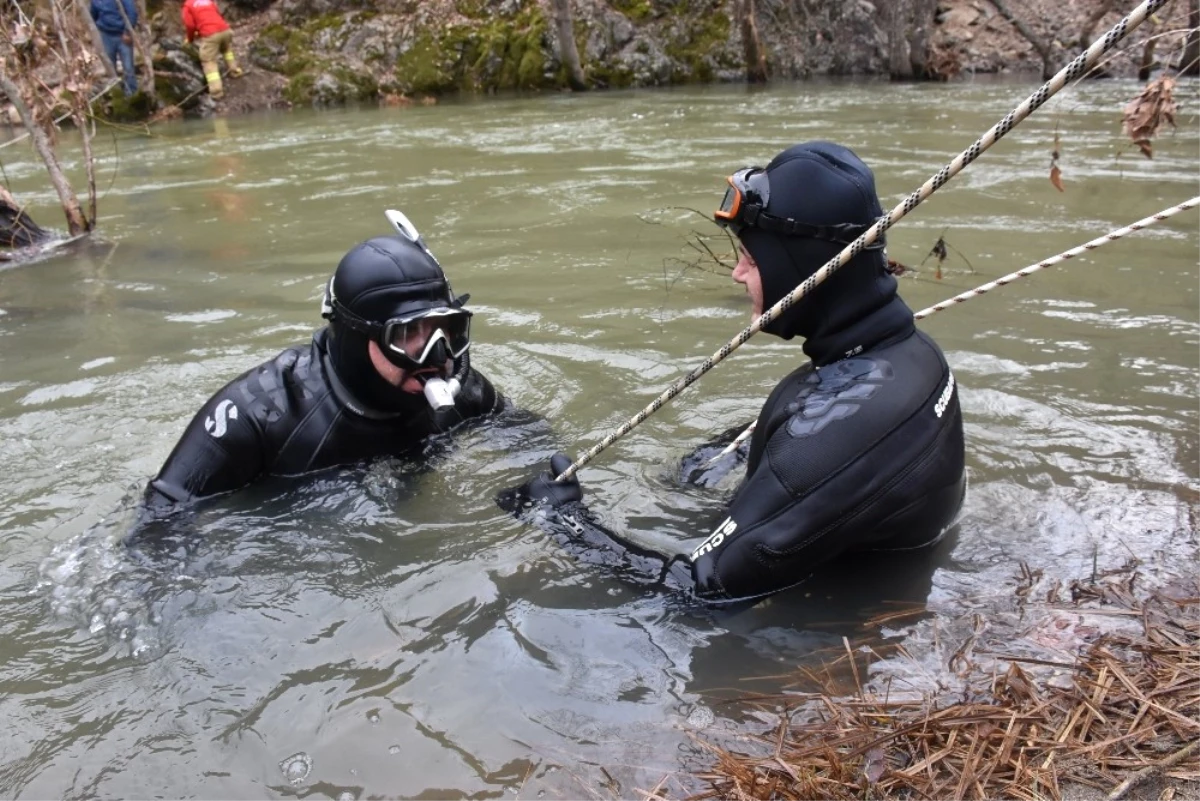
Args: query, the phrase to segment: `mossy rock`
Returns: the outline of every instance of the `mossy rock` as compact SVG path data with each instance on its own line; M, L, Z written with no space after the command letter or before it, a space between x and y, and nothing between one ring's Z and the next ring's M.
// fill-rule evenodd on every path
M315 68L295 75L289 81L283 92L285 99L295 105L331 106L378 99L379 86L373 77L339 66L322 65Z
M467 18L479 20L486 19L493 13L487 0L456 0L455 4L455 8L458 13Z
M648 21L656 16L655 10L651 0L611 0L610 6L621 13L633 22L643 23Z
M305 29L298 29L279 24L272 24L265 28L250 48L250 58L258 66L292 77L297 75L312 66L314 62L311 34Z
M673 70L672 83L711 82L715 76L715 69L719 64L715 54L720 52L730 37L730 18L720 11L719 4L712 13L698 16L698 24L684 31L664 46L664 53L681 66Z
M617 64L596 62L588 64L585 68L585 76L590 83L600 88L627 88L635 84L635 73L630 69ZM563 70L565 81L565 66Z
M345 88L340 102L372 101L377 99L379 95L379 85L373 76L345 68L335 68L331 74Z
M396 82L406 94L440 94L455 90L488 92L500 90L541 88L554 81L554 77L547 78L546 45L547 20L539 7L533 5L514 16L493 18L484 25L453 25L437 35L426 31L398 58L395 73Z
M284 88L282 93L285 99L294 105L300 106L311 105L313 96L313 88L317 77L310 72L303 72L292 76Z
M114 122L134 122L146 120L155 110L155 106L149 95L141 90L128 97L115 88L107 96L107 110L99 116Z
M169 77L158 74L156 74L155 87L156 93L160 101L165 106L181 104L188 95L178 82Z
M444 49L441 39L424 30L406 51L398 57L395 69L396 83L408 94L424 94L437 95L456 89L456 78L453 59Z

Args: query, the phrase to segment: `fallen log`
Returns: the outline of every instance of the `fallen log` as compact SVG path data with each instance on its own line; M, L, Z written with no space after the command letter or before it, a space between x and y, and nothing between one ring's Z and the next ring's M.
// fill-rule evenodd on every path
M43 243L51 239L51 234L37 225L4 187L0 187L0 247L12 249L24 248Z

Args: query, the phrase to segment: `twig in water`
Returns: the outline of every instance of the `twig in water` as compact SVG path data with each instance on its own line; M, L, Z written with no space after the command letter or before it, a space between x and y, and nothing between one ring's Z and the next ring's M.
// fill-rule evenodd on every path
M1196 740L1165 758L1140 770L1120 783L1107 797L1107 801L1117 801L1122 798L1134 787L1160 774L1167 769L1183 761L1196 753L1200 748L1200 740Z

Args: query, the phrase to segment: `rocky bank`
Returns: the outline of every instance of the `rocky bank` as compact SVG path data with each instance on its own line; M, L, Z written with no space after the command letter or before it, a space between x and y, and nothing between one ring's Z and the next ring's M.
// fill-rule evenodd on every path
M997 9L1003 5L1048 47L1057 68L1076 54L1090 17L1101 34L1130 9L1102 0L1009 0L995 5L985 0L635 0L571 0L574 39L588 86L596 89L747 80L741 25L736 23L738 10L750 3L771 81L830 75L896 75L896 52L919 38L926 56L910 60L930 78L947 80L976 73L1028 72L1034 80L1042 73L1044 54ZM230 113L264 108L372 103L436 102L438 97L457 92L554 91L569 87L568 69L561 56L551 0L229 0L224 10L235 31L235 47L250 75L228 84L228 97L217 107L207 96L193 47L185 44L177 0L149 3L160 96L185 114ZM1167 7L1172 16L1143 26L1122 54L1108 64L1109 74L1134 74L1146 37L1156 31L1186 27L1186 2ZM1159 44L1159 57L1178 57L1179 43Z

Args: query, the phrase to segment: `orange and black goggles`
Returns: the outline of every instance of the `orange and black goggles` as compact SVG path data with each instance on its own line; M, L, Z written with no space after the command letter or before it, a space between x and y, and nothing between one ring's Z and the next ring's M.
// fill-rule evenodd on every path
M768 175L762 167L747 167L726 178L729 185L719 207L713 214L716 223L729 230L736 236L740 236L744 229L751 227L795 237L819 239L847 245L852 243L868 230L874 223L863 225L852 224L814 225L768 214L765 210L770 198L770 187ZM882 236L864 250L875 250L884 248L884 241Z

